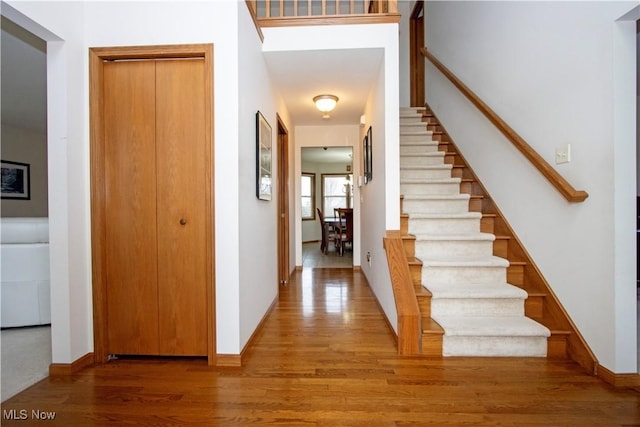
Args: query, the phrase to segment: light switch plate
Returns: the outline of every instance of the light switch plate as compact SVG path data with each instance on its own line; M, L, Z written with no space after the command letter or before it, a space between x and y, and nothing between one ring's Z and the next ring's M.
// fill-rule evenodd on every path
M570 144L566 144L565 146L556 148L556 164L560 164L567 163L571 161L571 148Z

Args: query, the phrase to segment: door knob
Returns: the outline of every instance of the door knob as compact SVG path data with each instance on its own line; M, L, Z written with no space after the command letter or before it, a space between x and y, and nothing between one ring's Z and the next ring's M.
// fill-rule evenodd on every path
M185 226L187 222L185 218L181 218L180 220L180 224L184 226L184 224Z

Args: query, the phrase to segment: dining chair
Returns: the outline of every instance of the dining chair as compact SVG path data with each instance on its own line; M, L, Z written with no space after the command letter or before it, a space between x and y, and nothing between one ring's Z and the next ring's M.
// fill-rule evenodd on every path
M316 208L320 220L321 232L321 244L320 249L324 254L328 254L328 248L330 241L336 243L336 231L333 226L327 223L322 212L319 208Z
M337 241L337 248L340 256L344 255L345 246L348 244L352 250L353 244L353 210L339 210L339 216L340 220L338 223L340 228L338 232Z

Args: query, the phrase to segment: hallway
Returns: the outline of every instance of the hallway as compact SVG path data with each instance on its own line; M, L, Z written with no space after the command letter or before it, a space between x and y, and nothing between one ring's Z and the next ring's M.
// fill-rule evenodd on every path
M290 286L281 290L280 297L244 356L242 368L209 368L204 360L187 358L121 359L85 370L68 378L46 379L4 403L2 425L24 425L23 421L7 419L8 410L35 410L55 412L55 419L46 425L77 426L115 424L158 425L282 425L332 426L479 425L528 426L550 425L603 426L640 424L640 393L628 390L616 390L596 378L586 375L575 363L533 358L465 358L431 359L397 357L395 340L363 275L348 269L306 269L293 275Z

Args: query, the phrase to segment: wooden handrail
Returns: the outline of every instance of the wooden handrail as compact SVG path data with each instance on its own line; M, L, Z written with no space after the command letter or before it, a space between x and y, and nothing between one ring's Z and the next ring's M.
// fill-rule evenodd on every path
M512 143L565 198L568 201L572 203L582 202L588 197L588 193L583 190L576 190L554 169L519 135L474 93L430 52L426 48L422 48L422 53L441 72L495 125L497 129L507 137Z
M386 253L393 291L397 314L398 355L415 355L420 354L421 316L420 311L413 287L412 278L401 237L400 231L387 231L383 241Z

